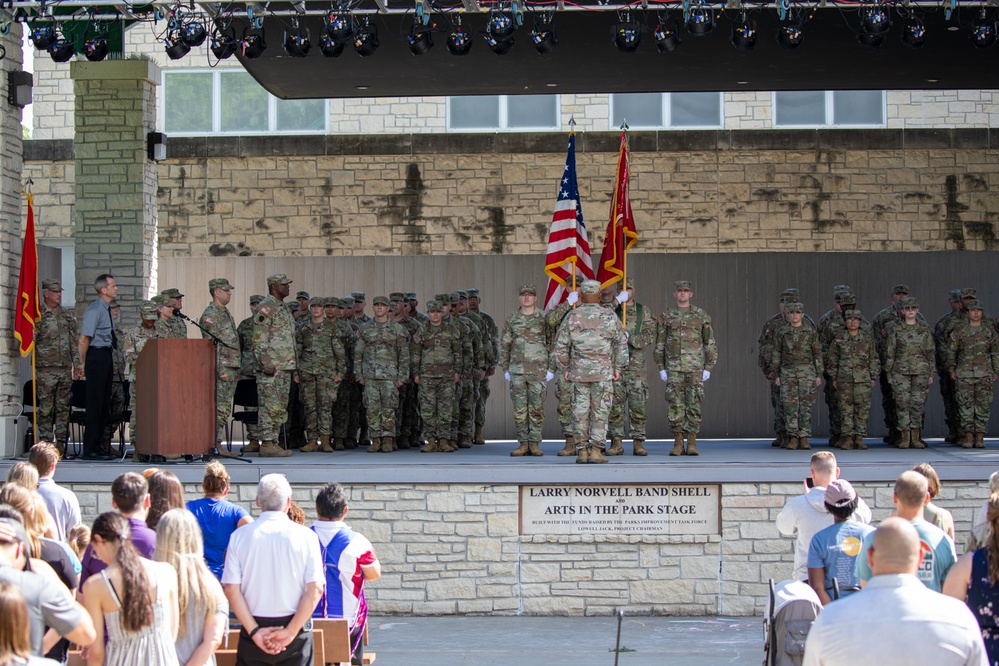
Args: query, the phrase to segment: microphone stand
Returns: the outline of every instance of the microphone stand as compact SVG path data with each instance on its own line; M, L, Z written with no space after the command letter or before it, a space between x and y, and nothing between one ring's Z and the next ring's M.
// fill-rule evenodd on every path
M214 427L211 450L201 457L202 462L209 462L216 457L239 461L252 464L253 460L237 456L229 452L223 453L219 448L216 440L218 421L218 385L217 356L218 346L222 345L232 349L237 349L226 343L198 322L186 316L179 309L174 309L173 314L193 324L212 340L215 351L215 362L213 370L215 381L213 385L213 419ZM190 456L187 462L193 462L195 456Z

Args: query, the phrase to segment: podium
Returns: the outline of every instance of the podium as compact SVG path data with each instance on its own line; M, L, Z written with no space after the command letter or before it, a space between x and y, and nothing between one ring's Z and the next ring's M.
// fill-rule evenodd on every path
M145 345L137 360L135 389L136 403L137 452L148 455L203 455L209 453L214 446L216 409L215 400L215 350L210 340L178 339L151 339Z

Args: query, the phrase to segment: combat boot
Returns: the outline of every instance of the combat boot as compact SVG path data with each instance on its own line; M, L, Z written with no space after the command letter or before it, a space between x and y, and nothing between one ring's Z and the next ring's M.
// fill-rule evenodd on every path
M855 435L852 441L854 450L867 450L868 448L863 441L863 435Z
M382 448L382 439L378 437L373 437L371 443L371 444L366 450L366 452L376 453L381 452Z
M511 457L520 457L524 456L531 455L528 442L520 442L518 447L513 451L509 452Z
M529 447L530 455L537 457L545 456L543 452L539 447L540 442L535 442L531 441L533 442L528 442Z
M64 459L66 455L66 446L65 442L56 441L54 444L59 455L60 460Z
M589 462L589 452L588 447L583 446L578 449L577 453L577 457L576 464L585 464Z
M485 441L483 435L483 426L480 424L476 424L474 429L473 444L480 445L484 445Z
M277 446L273 441L269 440L262 442L259 453L260 457L288 457L293 455L292 451Z
M604 455L599 446L589 446L588 463L602 464L608 462L608 458Z
M247 441L242 450L243 453L260 453L260 440L253 439Z
M973 448L975 439L974 437L974 433L970 431L966 431L958 442L958 445L962 448Z
M345 450L344 438L338 438L340 437L334 439L334 450L341 451Z
M452 440L448 439L438 439L438 446L442 452L449 453L454 453L457 449Z
M795 436L789 436L788 441L787 450L797 450L799 443L799 438Z
M398 450L396 445L395 438L390 436L380 438L382 441L381 452L386 453L393 452Z
M692 432L687 432L687 444L684 454L690 456L698 456L699 454L697 447L697 437L696 433Z
M839 449L845 451L854 449L853 438L851 437L842 436L837 439L840 443Z
M467 449L472 447L472 442L470 437L466 434L467 435L462 435L458 441L458 448Z
M682 431L674 434L674 444L670 452L669 451L669 456L680 456L684 454L683 435Z
M811 448L808 437L798 437L798 450L810 450ZM846 437L845 435L841 437Z
M558 456L567 456L576 455L577 453L575 445L574 436L572 435L567 435L565 438L565 444L564 448L557 453Z
M782 447L784 440L784 433L777 431L775 439L771 443L771 447Z
M407 435L400 435L394 439L394 450L406 449L410 449L410 444Z
M358 441L352 438L345 438L344 443L344 447L349 450L356 449L358 448Z
M633 440L633 455L638 456L647 456L648 454L647 450L643 447L644 440L635 439L637 440Z
M921 431L917 429L912 429L910 437L910 444L912 448L921 449L928 447L926 443L921 437Z
M780 448L787 450L790 438L788 434L785 432L780 434Z
M366 425L360 429L358 442L361 446L368 445L370 441L372 443L373 438L369 441L369 431L367 425Z
M324 452L333 452L334 448L330 444L330 435L320 435L320 450Z
M957 444L960 438L957 432L952 430L944 437L944 441L948 443Z
M903 449L909 449L912 442L911 439L911 430L906 429L901 431L901 435L898 444L898 448Z
M320 446L314 439L300 449L301 452L314 452L319 450Z
M839 433L831 433L829 440L829 446L836 448L840 435Z
M430 437L427 444L420 449L420 453L428 453L441 452L438 442L437 438Z
M624 452L621 439L616 439L616 438L612 440L611 447L607 450L606 455L609 456L618 456L623 454Z
M976 432L974 435L974 440L973 444L974 448L982 449L986 448L984 440L984 433L980 432Z

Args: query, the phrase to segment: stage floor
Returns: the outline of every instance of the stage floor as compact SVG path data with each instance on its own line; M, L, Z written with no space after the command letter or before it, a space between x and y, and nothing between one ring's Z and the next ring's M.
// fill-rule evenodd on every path
M422 454L414 449L374 454L361 449L330 453L301 453L285 458L260 458L254 453L243 458L251 463L221 458L235 483L253 483L265 473L284 472L292 483L321 483L333 480L353 484L429 483L538 484L565 483L656 483L799 482L807 475L810 456L816 450L834 450L844 478L858 482L893 482L899 473L921 462L930 462L944 481L981 481L984 485L992 471L999 469L999 440L986 440L987 449L963 449L931 438L927 450L897 449L870 437L867 451L838 451L814 443L826 441L815 438L812 451L788 451L770 447L770 439L699 440L699 457L669 457L672 440L647 440L648 457L636 457L630 454L630 443L625 444L626 455L610 458L609 464L575 464L575 457L556 457L564 442L553 440L542 442L543 457L509 457L517 443L510 441L492 441L453 453ZM98 463L66 460L58 466L58 480L71 483L109 482L124 470L140 470L151 465L122 462ZM184 483L200 483L204 469L200 458L189 463L182 460L155 465L175 472ZM5 461L4 474L12 461Z

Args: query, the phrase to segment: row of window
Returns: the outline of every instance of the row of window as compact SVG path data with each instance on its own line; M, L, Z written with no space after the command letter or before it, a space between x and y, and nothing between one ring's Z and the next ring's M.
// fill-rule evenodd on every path
M328 133L328 107L325 100L280 100L269 94L244 71L238 70L167 72L163 74L163 99L161 125L167 134L178 135L293 133ZM773 93L773 126L778 127L883 127L886 123L884 91L805 91ZM724 127L723 93L635 93L610 95L610 130L625 122L633 129L711 129ZM562 129L559 95L447 97L447 129L457 131L533 131Z

